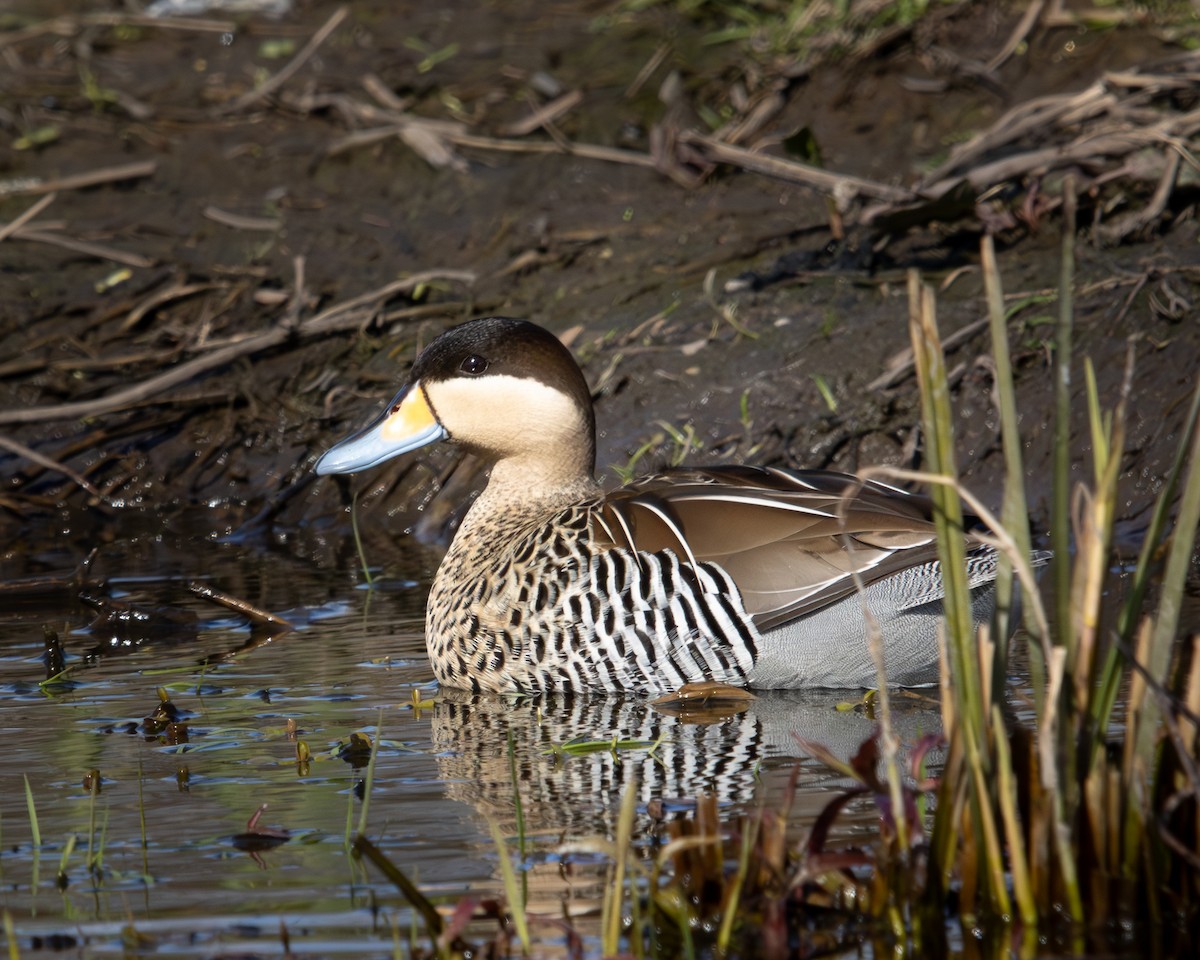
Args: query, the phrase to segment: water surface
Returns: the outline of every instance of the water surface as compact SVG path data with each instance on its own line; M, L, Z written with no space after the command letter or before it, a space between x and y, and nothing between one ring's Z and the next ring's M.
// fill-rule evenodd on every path
M610 835L621 797L636 793L640 842L662 834L664 820L689 814L696 796L711 790L729 813L778 802L797 761L803 765L795 829L807 824L840 783L815 760L798 760L793 731L827 744L847 757L874 727L864 711L835 709L848 694L764 694L743 713L688 722L634 697L481 697L436 689L424 650L423 615L427 584L438 555L405 540L401 564L373 589L364 589L348 557L326 569L284 544L153 539L107 545L78 582L68 580L79 558L66 547L10 561L0 605L0 724L4 739L0 772L0 906L12 914L24 952L52 944L118 951L136 929L141 951L209 955L216 949L281 950L281 922L295 951L391 953L394 936L409 938L409 909L390 883L346 853L362 813L368 752L351 747L352 734L379 741L365 832L432 897L450 906L463 896L494 896L501 888L490 820L515 844L519 827L514 797L521 798L531 910L595 912L603 880L603 862L577 843ZM251 629L247 620L188 591L195 579L289 620L297 629L274 637ZM931 699L904 698L904 732L912 738L937 727ZM46 685L45 630L61 637L69 668L64 678ZM615 741L617 747L573 755L562 748L576 740ZM873 814L865 804L846 822L849 834L870 832ZM178 713L171 727L147 722L162 711L160 690ZM24 778L32 794L42 845L34 846ZM84 781L98 770L102 787L93 797ZM309 764L296 760L299 740L310 748ZM576 853L563 854L562 840L576 841ZM246 823L266 803L254 831ZM88 870L89 843L98 866Z

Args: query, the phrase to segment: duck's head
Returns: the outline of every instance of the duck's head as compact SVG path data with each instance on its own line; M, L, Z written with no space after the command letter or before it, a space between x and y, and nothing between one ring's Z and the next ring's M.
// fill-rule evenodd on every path
M593 474L595 454L595 428L590 390L572 354L552 333L528 321L494 317L470 321L440 334L416 359L408 381L382 413L364 429L335 445L316 462L315 471L321 475L356 472L445 438L497 464L509 463L559 484Z

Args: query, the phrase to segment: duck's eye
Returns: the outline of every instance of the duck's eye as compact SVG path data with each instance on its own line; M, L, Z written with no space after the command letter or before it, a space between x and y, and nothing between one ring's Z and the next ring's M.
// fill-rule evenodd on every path
M464 359L460 365L460 370L464 373L474 376L480 375L488 369L489 363L486 359L477 355L470 355Z

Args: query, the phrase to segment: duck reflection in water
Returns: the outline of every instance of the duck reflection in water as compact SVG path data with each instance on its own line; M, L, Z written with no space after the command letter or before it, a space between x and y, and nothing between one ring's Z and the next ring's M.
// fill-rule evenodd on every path
M829 691L775 691L762 693L738 712L706 722L689 722L651 707L645 699L623 696L502 698L446 689L437 703L432 720L433 746L449 797L465 803L509 833L516 831L514 793L519 794L527 834L611 834L625 793L635 791L640 815L652 804L684 811L699 794L713 793L720 805L749 809L758 801L777 805L797 761L805 764L794 808L797 817L815 816L831 798L831 791L853 785L815 760L798 760L806 755L794 734L821 745L847 763L878 726L865 708L839 709L838 695ZM902 742L910 744L941 729L937 700L915 693L911 696L893 694L893 723ZM510 748L516 767L514 783Z

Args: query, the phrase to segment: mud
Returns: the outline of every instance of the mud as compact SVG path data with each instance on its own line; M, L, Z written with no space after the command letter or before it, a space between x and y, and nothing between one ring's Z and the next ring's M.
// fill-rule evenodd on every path
M766 131L775 142L807 129L828 169L900 183L1017 101L1086 85L1099 75L1176 52L1152 25L1111 30L1042 27L991 82L972 82L958 65L987 58L1008 37L1016 16L964 5L860 59L826 63L786 81L702 41L707 27L658 9L639 15L596 4L400 5L362 2L277 93L234 110L229 106L288 61L272 57L272 42L287 40L293 56L336 8L312 2L281 22L249 18L213 31L70 20L39 34L47 5L19 5L4 43L0 120L14 136L0 151L0 179L51 178L152 160L151 176L59 192L37 221L149 262L119 277L107 259L12 237L3 242L0 283L0 411L98 399L249 334L296 326L322 309L423 271L473 271L475 282L435 281L414 294L391 296L356 330L287 339L113 411L2 427L5 435L89 480L91 493L58 470L0 450L4 577L72 567L97 547L164 537L179 545L223 537L263 540L326 566L347 561L349 492L357 487L368 547L378 556L407 528L438 541L479 474L444 450L345 483L313 477L311 460L394 390L417 348L449 323L486 312L531 317L568 337L596 388L601 470L613 484L639 450L638 471L681 458L695 464L743 460L851 470L870 463L921 464L912 379L871 387L907 343L904 268L918 266L940 287L940 320L947 334L983 316L975 221L929 226L889 240L853 229L833 256L828 202L807 188L722 168L689 190L655 169L558 154L531 155L462 147L438 170L395 137L330 155L330 147L357 125L337 98L363 99L364 78L373 77L418 116L466 121L472 131L498 135L528 116L539 89L583 90L583 102L557 121L554 136L635 150L774 84L785 103ZM1115 403L1129 342L1136 346L1121 531L1133 543L1168 469L1199 362L1194 192L1181 188L1145 240L1108 249L1079 240L1076 347L1095 362L1102 397ZM1035 528L1044 529L1050 431L1049 300L1015 313L1012 329ZM997 502L1001 472L986 336L981 331L953 351L962 473L988 502ZM1058 273L1056 218L1002 232L1001 268L1012 300L1053 293ZM14 221L38 196L11 191L0 199L0 221ZM669 54L635 91L633 79L667 37ZM1098 191L1082 222L1099 221L1119 202ZM657 95L674 70L685 92L665 105ZM1087 432L1078 421L1077 472L1087 475ZM47 144L19 150L18 138L52 127ZM1153 185L1127 182L1125 203L1143 201Z

